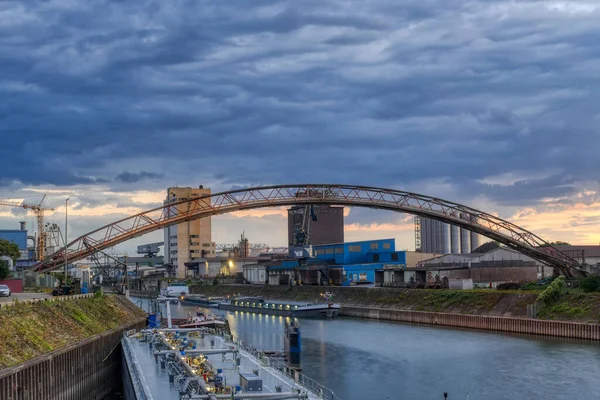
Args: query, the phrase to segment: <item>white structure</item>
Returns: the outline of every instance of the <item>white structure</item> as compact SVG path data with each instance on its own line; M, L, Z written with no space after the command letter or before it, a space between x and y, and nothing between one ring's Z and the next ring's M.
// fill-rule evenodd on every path
M495 261L515 261L534 262L539 265L537 261L521 253L506 247L499 247L486 253L480 254L449 254L427 260L422 261L418 263L418 267L434 266L440 264L458 264L462 265L476 263Z
M450 279L449 281L448 279L449 289L462 290L468 290L473 289L473 280L471 279Z
M266 266L259 264L249 264L243 266L243 275L245 279L249 282L253 284L265 284L267 281L267 275Z
M462 228L439 221L423 217L421 217L421 252L427 253L446 254L450 253L455 254L459 253L468 254L480 246L483 242L481 235ZM465 219L469 219L468 214L461 214L460 218ZM476 218L472 221L476 222Z

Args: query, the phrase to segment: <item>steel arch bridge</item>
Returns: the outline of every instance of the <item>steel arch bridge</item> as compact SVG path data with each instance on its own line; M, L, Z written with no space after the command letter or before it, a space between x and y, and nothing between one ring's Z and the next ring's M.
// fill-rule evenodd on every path
M68 261L76 261L89 256L95 251L111 247L135 237L173 225L200 218L256 208L310 204L323 204L365 207L407 213L442 221L477 233L499 242L549 266L558 268L568 277L572 277L575 270L585 275L578 262L550 245L535 234L507 221L487 213L460 204L429 196L397 190L373 187L335 184L300 184L257 187L228 191L171 203L120 220L88 233L70 242L67 247ZM62 249L34 266L35 270L42 272L54 270L64 264L66 250Z

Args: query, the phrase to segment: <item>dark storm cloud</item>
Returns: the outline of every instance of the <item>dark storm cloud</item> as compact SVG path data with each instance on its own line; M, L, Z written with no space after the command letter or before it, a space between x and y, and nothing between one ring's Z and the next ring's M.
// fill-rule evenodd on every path
M138 173L124 172L118 175L116 178L118 180L125 183L136 183L145 180L151 180L163 178L164 174L142 171Z
M598 181L600 143L597 82L600 77L599 8L595 3L580 1L412 1L235 1L94 1L79 3L59 1L3 1L0 36L0 134L2 138L0 183L79 185L104 183L115 191L184 184L206 184L217 190L263 184L319 181L418 189L423 181L440 180L453 186L460 197L484 195L506 205L530 204L542 198L566 196L579 190L580 182ZM524 177L511 184L485 183L488 177L521 172ZM552 178L531 179L550 168L558 170Z

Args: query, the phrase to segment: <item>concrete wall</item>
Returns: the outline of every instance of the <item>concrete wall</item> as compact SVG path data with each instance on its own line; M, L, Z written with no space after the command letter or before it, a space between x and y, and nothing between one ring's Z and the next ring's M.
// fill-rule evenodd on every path
M410 311L353 307L343 306L340 314L344 316L404 322L417 323L495 331L563 337L592 340L600 340L600 325L572 322L503 317L457 314L450 314L431 312Z
M130 329L143 329L147 323L144 317L135 322L73 344L69 347L46 354L28 361L20 365L5 369L0 371L0 400L95 400L102 399L112 392L121 390L121 351L119 343L123 332Z

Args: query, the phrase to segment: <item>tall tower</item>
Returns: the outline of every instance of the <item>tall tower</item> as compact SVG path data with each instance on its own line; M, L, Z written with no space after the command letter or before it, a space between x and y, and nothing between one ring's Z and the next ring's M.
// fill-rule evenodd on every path
M316 216L316 220L310 220L310 233L309 244L313 246L342 243L344 242L344 207L325 205L314 205L314 212ZM304 214L305 206L294 206L288 210L288 245L292 248L295 243L295 236L297 231L302 229L302 225L305 218L311 218L310 214L306 216Z
M211 227L211 217L207 217L185 222L164 229L164 235L165 263L169 263L177 266L177 278L185 278L185 263L195 259L215 257L216 245L212 242ZM181 188L176 187L168 188L165 204L177 202L211 194L211 190L202 186L196 188L187 187ZM187 209L187 203L177 206L178 211L183 211Z

